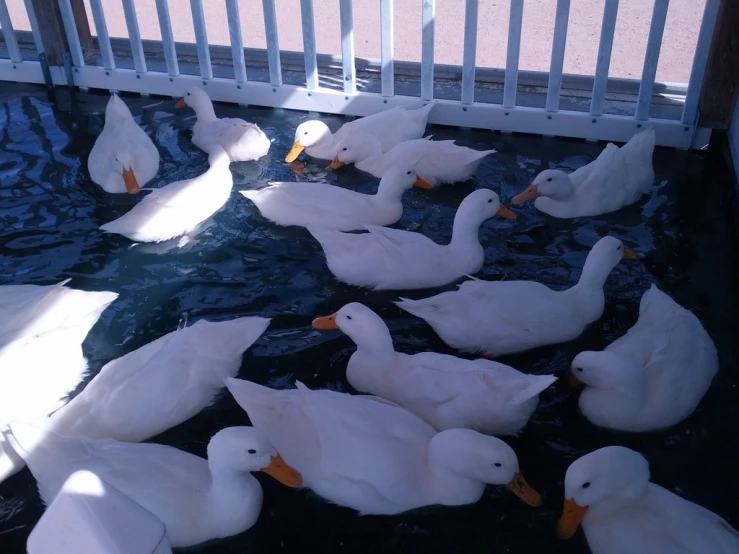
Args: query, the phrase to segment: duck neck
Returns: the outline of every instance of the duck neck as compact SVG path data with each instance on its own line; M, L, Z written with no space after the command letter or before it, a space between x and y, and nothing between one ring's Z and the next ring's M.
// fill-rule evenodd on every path
M354 388L363 392L370 393L377 388L370 384L378 377L393 369L396 355L389 331L385 328L379 331L371 337L363 337L363 340L355 341L357 349L350 359L347 368L347 377Z
M385 366L396 354L389 330L386 327L382 329L376 329L372 336L362 336L359 340L353 339L357 347L356 354L364 358L373 360L377 366Z
M609 272L609 271L596 261L590 258L587 259L580 278L577 284L562 293L570 297L573 306L577 306L577 308L584 318L589 322L593 321L601 315L605 306L604 284Z
M227 155L225 153L215 156L211 156L210 161L210 166L207 171L208 183L219 189L227 189L231 190L233 186L233 176L230 170L230 161Z
M368 145L368 155L363 159L355 162L355 168L362 170L377 176L381 176L384 172L383 163L383 156L379 142Z
M229 518L216 518L210 525L223 527L224 532L232 532L230 528L235 524L242 528L252 527L257 520L262 507L263 492L259 483L250 473L232 470L232 468L219 468L211 465L212 481L207 503L211 508L203 512L210 514L218 514L223 512L224 506L231 506L235 509L240 509L240 513L229 522Z
M381 181L376 192L375 197L378 201L384 204L393 204L401 202L405 189L402 189L393 183L384 183Z
M461 505L473 503L480 499L485 489L485 484L471 479L458 473L451 468L448 460L452 454L447 446L443 431L434 436L429 443L428 464L432 477L430 486L434 488L434 495L437 499L437 503L447 505Z
M576 286L580 288L586 288L602 292L605 282L613 268L607 264L603 263L602 259L595 256L590 255L586 259L581 276Z
M212 102L208 101L202 101L192 106L193 110L195 111L198 123L203 124L207 124L217 120L217 118L213 106Z
M476 247L481 248L479 241L479 232L480 224L470 220L458 213L454 220L451 243L451 246L456 249L461 248L465 248Z

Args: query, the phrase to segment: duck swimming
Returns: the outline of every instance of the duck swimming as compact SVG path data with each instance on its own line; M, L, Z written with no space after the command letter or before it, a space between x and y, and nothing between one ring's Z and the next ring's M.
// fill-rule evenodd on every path
M257 190L240 191L242 195L255 203L263 216L280 225L316 226L326 229L347 231L363 229L365 225L390 225L397 222L403 215L402 195L413 186L429 189L430 185L418 177L415 171L409 167L399 165L390 169L382 178L375 194L364 194L326 183L300 182L278 182Z
M367 172L377 177L382 177L389 168L400 163L412 166L420 177L434 187L444 183L453 183L469 179L478 167L485 156L497 152L493 150L479 151L454 144L454 140L434 141L429 137L402 142L383 154L380 142L375 137L366 133L357 133L346 136L339 142L337 154L329 167L333 169L337 169L348 163L353 163L357 169Z
M210 154L214 146L218 145L225 150L232 162L248 161L260 159L267 154L271 144L269 139L256 124L247 122L240 118L217 118L210 98L205 91L198 87L192 87L186 90L181 100L177 102L176 107L181 108L188 106L196 112L196 122L193 127L192 141L195 146Z
M685 554L736 554L739 550L739 533L718 515L651 482L648 462L641 454L620 446L609 446L595 451L578 459L570 465L565 476L565 502L561 517L557 525L557 534L564 539L572 537L581 524L592 554L656 553Z
M491 435L516 434L524 427L538 404L539 394L558 379L552 375L526 375L509 366L484 359L468 360L433 352L423 352L412 355L396 352L387 326L377 314L363 304L354 302L346 305L334 314L314 319L313 328L324 330L339 329L348 335L358 346L348 362L346 373L349 383L358 391L375 395L400 405L426 421L439 431L456 428L467 428Z
M504 485L531 506L540 506L541 498L521 476L515 452L502 440L465 429L452 429L437 433L432 427L410 412L388 401L370 396L356 396L328 390L310 390L298 381L297 389L275 390L244 380L228 378L225 384L238 403L247 413L254 426L263 431L288 464L299 472L305 485L330 502L354 509L363 514L395 514L426 505L461 505L475 502L481 498L486 484Z
M46 506L52 502L68 477L76 471L87 469L100 477L156 516L164 523L171 547L185 547L243 532L254 525L261 511L263 493L260 484L249 472L262 470L287 486L295 488L301 485L301 475L287 465L262 432L252 427L230 427L217 432L208 443L207 460L168 446L148 443L129 443L106 439L93 440L88 438L59 435L29 423L11 423L11 440L16 450L22 454L37 482L39 493Z
M104 127L95 142L88 158L88 169L91 179L109 193L126 193L135 194L139 192L141 186L147 183L155 177L159 169L160 155L152 140L136 123L129 109L117 94L113 93L106 106Z
M592 248L587 257L578 284L564 290L555 290L535 281L485 281L473 279L460 284L457 290L444 292L428 298L416 300L402 298L396 304L404 310L425 320L448 345L459 350L493 357L528 350L539 346L569 341L580 335L586 326L601 317L605 306L604 285L609 274L622 259L633 259L636 255L615 237L602 237Z
M512 202L517 205L535 199L534 205L539 210L557 218L570 218L599 215L615 211L638 201L642 195L648 193L654 184L655 176L652 164L652 159L655 143L655 133L652 128L634 135L621 149L610 142L595 160L571 173L567 174L560 170L546 170L540 173L526 190L513 198Z
M707 391L718 369L718 357L715 345L697 317L653 285L641 298L638 322L625 334L599 352L580 352L572 362L571 380L576 387L579 382L586 385L579 398L580 410L586 418L596 425L610 429L631 432L646 432L667 428L680 422L691 414Z
M438 101L432 100L422 107L411 111L401 107L395 107L344 123L336 133L332 134L327 125L320 120L310 120L302 123L296 128L294 144L284 160L291 164L304 151L309 156L320 159L333 160L338 151L338 144L346 136L357 133L366 133L378 139L382 153L403 142L422 137L425 131L429 114Z
M367 234L346 233L310 226L308 230L323 248L329 269L338 280L352 285L371 288L375 290L427 288L441 286L468 274L478 272L484 264L485 252L479 241L479 228L484 221L496 215L509 219L515 219L515 214L502 205L497 194L489 189L478 189L466 197L460 205L454 219L451 242L442 245L419 233L383 227L366 225Z

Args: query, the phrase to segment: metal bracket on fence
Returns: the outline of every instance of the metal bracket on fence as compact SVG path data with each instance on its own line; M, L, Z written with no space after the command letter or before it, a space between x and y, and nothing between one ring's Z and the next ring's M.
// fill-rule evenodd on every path
M53 87L54 85L51 76L50 70L47 59L45 53L42 52L38 55L44 79L45 84L49 87Z
M45 53L41 52L38 56L41 67L44 80L48 92L49 100L53 102L56 97L55 89L47 59Z
M70 90L70 92L73 92L75 86L73 72L71 55L68 51L63 54L63 59L65 71L67 86Z

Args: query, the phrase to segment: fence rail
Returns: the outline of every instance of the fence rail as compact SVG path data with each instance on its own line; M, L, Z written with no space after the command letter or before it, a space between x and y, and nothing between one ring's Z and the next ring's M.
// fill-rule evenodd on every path
M254 68L254 51L243 47L238 0L207 0L225 2L230 42L225 62L215 55L220 49L208 44L203 0L191 0L197 69L190 68L184 46L174 41L168 0L155 0L162 38L155 50L141 38L134 0L122 0L128 36L128 54L121 56L118 39L109 38L102 0L89 0L96 31L95 52L84 51L72 4L81 0L57 0L66 38L69 67L46 66L33 0L24 0L34 39L31 44L13 26L5 0L0 0L0 22L5 48L0 54L0 80L94 88L171 96L177 96L194 83L206 87L213 100L349 115L367 115L394 106L415 107L440 96L438 107L432 112L431 123L497 130L626 142L638 128L653 126L659 145L687 148L703 146L710 131L697 128L698 104L720 0L707 0L687 88L672 87L672 96L662 100L655 96L655 75L660 56L669 0L655 0L638 93L608 100L615 90L627 89L623 81L609 79L609 68L619 6L618 0L605 0L595 74L588 78L574 78L563 73L571 0L557 0L550 68L544 79L538 77L538 91L525 83L533 74L519 70L524 0L511 0L505 69L493 70L476 68L476 48L478 41L478 0L465 0L463 64L452 68L434 64L435 0L421 0L421 61L417 69L394 59L393 28L393 0L378 1L381 25L381 59L376 65L354 57L353 17L351 0L339 0L341 36L340 59L317 55L313 0L300 0L300 10L303 32L303 52L297 55L279 50L275 0L262 0L266 41L265 69ZM303 84L293 79L298 57ZM579 80L580 90L573 94L572 84ZM452 87L457 91L448 98L443 94ZM606 108L617 104L616 113Z

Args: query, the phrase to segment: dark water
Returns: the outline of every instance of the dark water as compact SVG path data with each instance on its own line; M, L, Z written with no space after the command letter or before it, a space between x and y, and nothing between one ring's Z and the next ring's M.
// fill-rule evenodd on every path
M735 233L730 208L730 182L716 154L691 154L658 149L654 158L658 184L650 198L610 216L564 221L552 219L525 205L514 222L497 218L484 223L479 235L488 253L482 279L534 279L562 288L575 282L590 246L605 234L614 235L641 254L638 260L620 262L606 284L607 305L603 317L574 342L504 358L500 360L531 373L565 372L576 352L602 348L636 322L640 295L654 282L699 316L716 341L721 355L721 370L698 410L686 422L666 432L634 436L606 432L591 425L577 412L576 398L562 382L543 393L538 410L520 437L507 440L518 454L525 477L544 496L541 509L529 508L502 488L490 487L477 505L455 508L428 508L397 517L357 517L353 511L326 504L308 492L289 490L259 474L265 490L264 510L256 526L244 534L189 550L200 553L245 552L434 552L477 553L588 552L581 532L570 542L560 542L552 532L562 504L564 471L575 458L608 444L622 444L643 452L650 461L654 481L720 514L739 527L736 424L739 420L735 323L738 310ZM343 371L354 344L340 333L320 333L310 328L312 317L331 313L350 301L362 301L386 319L399 350L451 352L425 324L393 306L397 293L363 291L337 283L325 266L320 247L303 228L281 228L265 221L251 203L236 193L202 233L180 251L158 246L132 246L128 239L98 232L98 226L127 212L138 198L107 195L88 178L86 158L101 127L106 97L89 95L74 111L53 109L38 91L24 98L4 94L0 115L0 284L51 284L71 276L71 287L121 293L90 333L84 345L93 375L107 362L174 330L179 322L256 315L274 318L268 330L245 355L240 376L275 387L287 387L297 378L309 386L349 390ZM554 166L572 169L592 160L604 145L433 128L436 138L457 138L461 145L499 150L483 162L473 181L432 191L411 190L405 198L406 209L399 227L422 232L439 241L448 240L456 207L476 186L493 188L507 204L541 169ZM274 142L270 155L258 162L232 164L236 190L260 186L269 180L323 178L367 192L375 189L376 179L351 169L334 174L309 163L305 177L298 178L282 160L292 142L294 127L308 117L303 113L219 105L219 115L238 115L259 124ZM207 157L189 142L194 113L174 110L174 100L125 98L140 125L154 138L162 157L159 176L149 186L158 186L203 172L207 166ZM0 485L0 551L8 554L24 552L25 539L43 510L31 474L25 470ZM153 440L204 456L207 439L224 426L248 424L247 417L227 394L211 408ZM405 293L416 299L440 290ZM341 125L341 118L326 117L333 129Z

